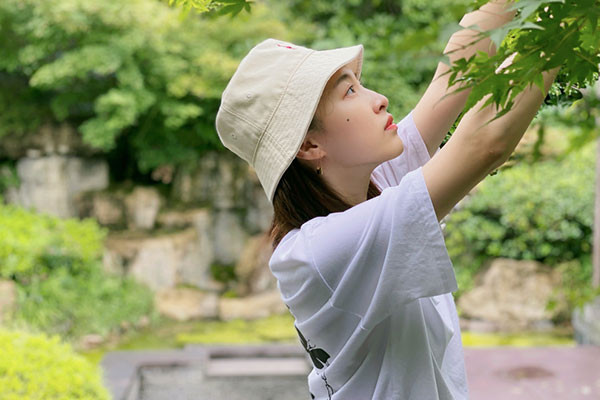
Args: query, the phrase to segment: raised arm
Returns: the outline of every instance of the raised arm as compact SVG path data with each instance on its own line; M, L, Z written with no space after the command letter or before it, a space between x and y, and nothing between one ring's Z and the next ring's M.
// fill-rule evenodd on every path
M415 107L413 113L415 124L421 134L431 156L436 152L448 131L464 107L470 92L470 88L441 99L444 95L460 88L458 84L448 88L449 74L443 74L449 70L449 66L440 62L434 74L432 81ZM464 28L477 24L484 32L501 26L513 19L516 10L505 12L506 5L510 3L510 0L497 0L488 2L477 10L466 14L459 23ZM460 58L467 58L479 51L494 55L496 51L495 45L489 38L477 39L477 31L470 29L464 29L453 33L444 51L445 55L447 52L451 63Z
M535 85L531 85L515 97L514 104L510 111L486 125L484 124L493 118L499 110L492 103L481 110L479 109L491 95L486 96L465 114L448 142L440 149L439 153L423 166L423 175L439 222L477 183L486 177L489 173L503 164L514 150L539 108L558 72L559 67L543 73L545 89L544 93Z

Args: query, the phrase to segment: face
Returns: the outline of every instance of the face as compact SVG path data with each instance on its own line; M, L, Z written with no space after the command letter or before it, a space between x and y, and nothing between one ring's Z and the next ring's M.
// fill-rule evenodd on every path
M387 110L388 100L385 96L361 85L354 73L354 64L347 64L338 70L330 79L325 87L324 94L318 107L317 114L322 122L323 130L318 132L309 131L298 154L299 159L310 160L311 165L322 167L324 176L332 180L354 178L365 181L367 188L371 172L378 165L401 154L403 150L403 144L395 129L385 129L390 114ZM338 182L337 187L343 186L343 182Z

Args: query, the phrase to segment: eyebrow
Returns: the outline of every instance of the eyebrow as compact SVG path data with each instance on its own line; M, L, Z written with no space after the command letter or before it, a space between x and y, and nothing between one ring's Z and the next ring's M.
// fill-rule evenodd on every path
M335 90L338 85L344 80L348 80L352 77L351 76L348 72L344 72L340 77L338 77L334 84L332 88L332 90Z

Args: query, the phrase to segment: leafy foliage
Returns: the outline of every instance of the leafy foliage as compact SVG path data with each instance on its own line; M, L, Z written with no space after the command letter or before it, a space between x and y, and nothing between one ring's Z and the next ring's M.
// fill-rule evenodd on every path
M36 399L53 400L71 399L100 400L108 400L110 395L106 388L102 385L101 372L99 368L74 352L70 345L61 342L58 336L49 337L45 334L34 334L22 331L9 331L3 328L0 332L0 392L0 398L7 400L32 400Z
M16 167L15 162L10 161L8 162L4 162L0 164L0 193L5 193L6 190L12 187L18 187L20 184L20 179L19 179Z
M573 151L577 150L593 141L598 135L599 131L597 127L600 120L600 82L596 82L595 87L582 89L581 91L582 97L576 100L569 106L547 107L542 111L538 123L543 130L543 126L563 126L568 128L572 133L570 136L570 145L565 151L563 157ZM538 143L544 142L543 132L542 135L538 135Z
M426 2L418 0L405 0L401 2L389 0L384 0L375 2L362 0L346 1L337 0L327 1L292 0L285 3L285 10L280 2L270 1L270 7L281 8L278 13L284 21L291 21L301 16L311 22L311 26L306 29L312 34L303 44L316 49L324 49L355 45L360 42L364 47L364 59L361 79L366 87L386 95L389 100L389 110L398 120L413 108L431 80L449 35L446 30L461 18L468 4L467 0L434 0Z
M578 260L573 260L559 264L557 267L561 273L562 279L562 290L567 302L567 306L568 311L572 311L576 308L581 308L586 304L594 300L595 297L600 296L600 287L594 288L590 283L592 280L593 270L591 253L589 256L585 256ZM557 300L552 298L548 305L548 309L554 309L557 304ZM564 316L565 319L570 319L572 313L568 312L568 315Z
M461 81L464 86L460 90L471 89L465 108L465 112L487 95L492 95L484 105L493 103L502 108L494 118L500 117L511 109L515 97L526 88L534 84L544 91L542 72L561 66L561 70L552 90L546 100L548 104L569 104L582 97L579 89L592 85L598 78L600 59L600 42L598 38L599 31L600 1L596 0L517 0L508 7L518 12L512 21L499 28L486 32L480 32L478 40L488 36L498 48L495 55L479 52L468 59L463 58L451 67L449 86ZM509 67L496 72L504 60L516 53L515 57ZM486 0L474 0L475 8L485 4Z
M18 285L18 307L11 319L12 324L43 330L48 333L60 333L63 337L74 338L91 333L105 334L117 329L123 321L136 322L141 316L151 314L153 307L152 291L130 278L108 275L102 270L101 259L106 228L100 228L94 220L63 219L45 214L37 214L11 204L0 206L0 261L0 277L14 280Z
M251 1L243 0L223 0L219 1L209 0L168 0L169 5L174 5L183 9L182 18L186 17L192 9L196 11L197 14L205 13L212 10L217 10L215 14L220 15L231 14L231 19L244 9L249 12L251 11Z
M448 236L448 245L457 255L466 250L487 257L504 257L516 259L532 259L551 264L580 257L591 252L591 238L594 197L593 179L594 173L594 146L587 146L581 152L572 154L560 163L553 160L542 161L533 165L522 164L503 171L501 178L489 177L478 186L477 192L467 200L464 207L450 214L447 222Z
M76 340L87 334L93 333L105 336L119 331L123 324L133 326L142 316L153 314L153 295L149 289L132 279L106 274L98 262L82 274L73 274L64 268L58 269L45 278L35 276L29 284L18 286L18 298L17 311L10 322L16 326L25 326L52 334L59 334L64 338Z
M458 274L465 284L464 290L469 287L471 278L487 259L498 257L536 260L552 266L571 260L583 260L591 254L592 228L594 205L594 189L593 184L595 147L592 143L569 155L561 161L550 159L529 165L522 163L502 171L496 176L489 177L480 183L476 192L457 210L449 214L446 223L446 241L450 256L457 267Z
M75 218L63 219L45 214L38 214L13 204L0 206L0 266L0 277L12 279L20 283L28 283L33 276L45 276L58 268L66 268L73 273L79 273L89 268L102 255L102 242L107 233L106 229L99 226L95 220L89 219L81 221Z
M295 31L300 38L304 31L294 22L286 28L264 4L254 6L252 14L238 14L235 24L217 15L206 13L206 18L179 18L180 10L155 0L137 0L128 2L71 0L8 0L0 2L0 45L4 52L0 64L0 138L5 135L20 136L36 130L42 122L66 121L76 126L86 144L102 152L112 152L120 143L143 174L163 165L176 166L197 160L206 150L223 150L214 128L214 121L221 94L243 55L258 41L267 36L286 38Z

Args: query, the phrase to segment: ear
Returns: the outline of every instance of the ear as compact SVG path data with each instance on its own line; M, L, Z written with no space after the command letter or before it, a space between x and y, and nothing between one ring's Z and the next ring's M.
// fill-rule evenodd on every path
M325 154L322 147L316 139L315 134L309 131L303 141L297 154L298 158L306 160L312 160L322 158Z

